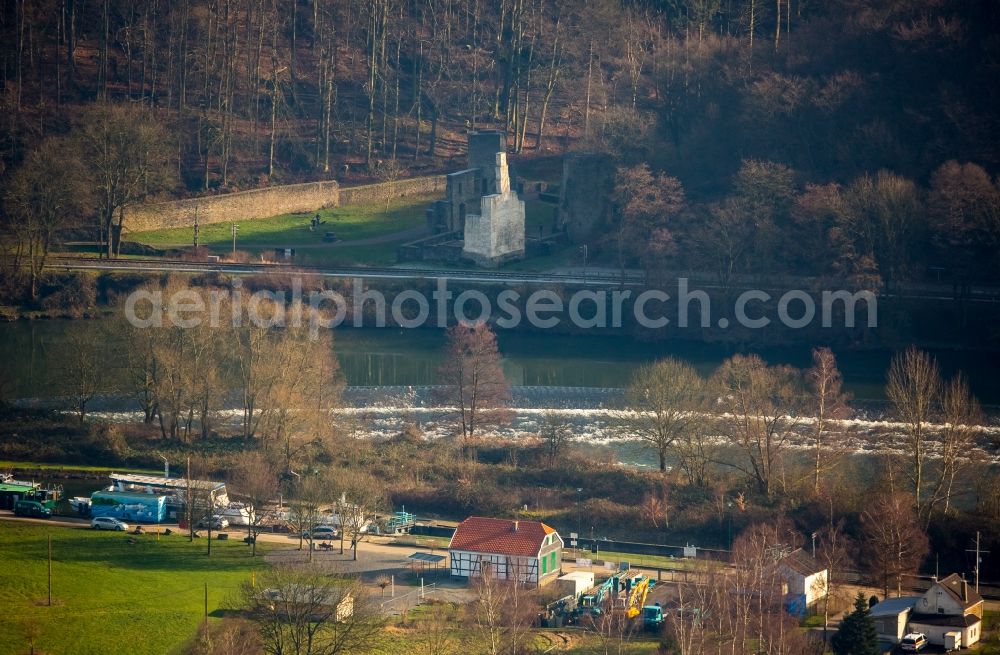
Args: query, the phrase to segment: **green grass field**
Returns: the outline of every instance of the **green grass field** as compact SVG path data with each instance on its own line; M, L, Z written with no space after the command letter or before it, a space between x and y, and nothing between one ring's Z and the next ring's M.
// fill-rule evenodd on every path
M385 202L332 208L304 214L287 214L259 220L247 220L238 222L237 248L241 250L281 246L324 245L323 237L326 232L334 232L343 241L350 241L380 237L419 227L424 224L424 210L436 195L422 195L391 200L387 207ZM193 244L193 227L185 227L133 233L128 238L133 241L157 247L183 247ZM199 240L201 244L215 250L229 250L232 246L231 226L228 222L201 226ZM316 230L310 230L310 219L318 212L323 222Z
M133 473L142 474L151 474L156 475L163 472L159 470L123 467L115 467L84 465L25 462L8 460L0 460L0 470L36 470L59 471L104 472Z
M223 606L253 570L265 567L259 543L257 558L251 558L243 541L213 542L212 558L207 558L205 538L189 543L185 537L177 535L157 539L152 535L141 535L133 546L124 534L0 522L0 597L4 608L0 622L0 653L28 653L30 633L37 634L36 653L172 653L194 636L204 613L205 583L208 585L209 614ZM46 539L52 535L53 606L46 606L47 588Z

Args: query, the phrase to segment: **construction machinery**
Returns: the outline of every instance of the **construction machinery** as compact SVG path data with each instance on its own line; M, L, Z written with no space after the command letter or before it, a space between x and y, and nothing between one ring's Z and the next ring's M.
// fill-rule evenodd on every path
M661 629L664 621L664 614L660 602L653 605L642 607L642 614L643 628L648 631L657 632Z
M610 595L617 592L620 576L622 574L615 574L610 577L601 584L594 587L580 596L575 614L577 618L584 616L600 616L605 610L604 606Z
M643 607L649 590L655 583L648 576L643 576L639 581L632 585L631 590L628 595L625 609L627 618L633 619L639 615Z
M581 595L576 612L577 617L588 616L596 617L606 612L624 612L629 619L638 617L652 582L649 577L638 571L626 570L615 574L599 585Z

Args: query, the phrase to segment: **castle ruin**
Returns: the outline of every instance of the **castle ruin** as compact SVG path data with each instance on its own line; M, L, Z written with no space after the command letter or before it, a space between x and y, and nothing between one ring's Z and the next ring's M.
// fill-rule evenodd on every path
M504 134L499 131L477 131L468 134L468 168L447 175L445 198L434 202L427 210L427 225L433 236L401 247L398 254L401 261L424 260L466 261L482 267L495 267L505 262L523 259L525 254L525 205L512 187L510 169L506 156Z

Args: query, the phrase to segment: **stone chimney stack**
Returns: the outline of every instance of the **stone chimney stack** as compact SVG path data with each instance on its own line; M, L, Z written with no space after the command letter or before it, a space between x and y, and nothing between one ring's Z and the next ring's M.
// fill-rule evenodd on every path
M518 519L513 521L512 531L517 534L519 527L519 523Z
M968 592L968 584L966 580L962 577L962 598L966 603L969 599Z

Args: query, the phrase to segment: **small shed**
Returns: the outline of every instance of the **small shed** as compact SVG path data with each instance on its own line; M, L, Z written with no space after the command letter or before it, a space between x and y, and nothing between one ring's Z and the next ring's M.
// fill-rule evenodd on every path
M558 577L557 581L560 594L564 596L572 595L578 597L595 585L595 576L593 572L587 571L574 571Z
M803 549L799 548L790 553L778 562L779 573L786 582L788 587L788 594L804 599L805 605L809 608L828 593L827 574L827 569Z
M416 552L408 556L408 567L416 574L422 574L428 571L436 572L444 568L444 562L447 558L446 556L437 554L421 552Z
M897 597L883 600L870 608L870 614L875 625L879 640L894 644L898 644L906 632L906 626L911 612L920 597Z

